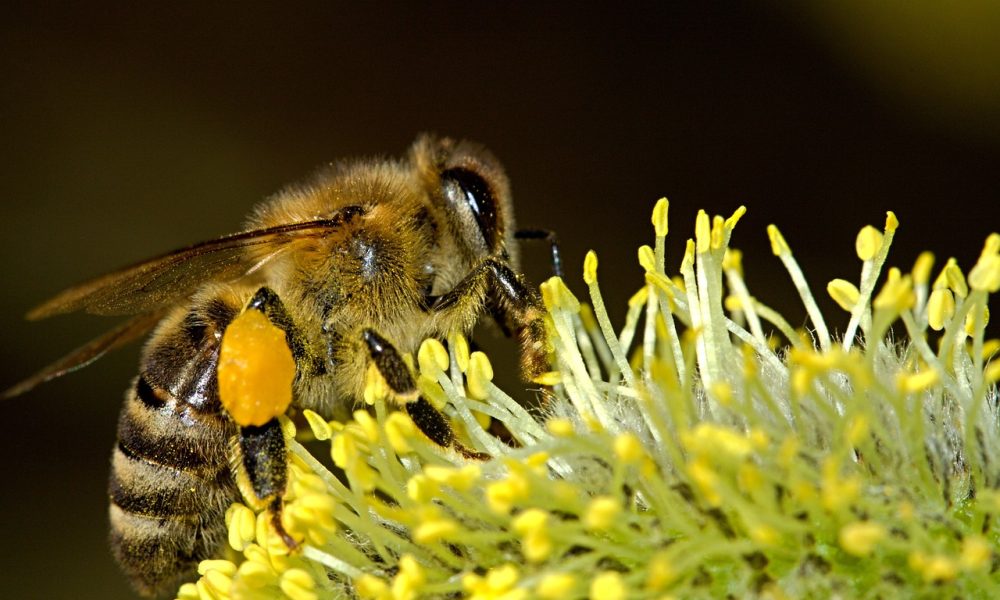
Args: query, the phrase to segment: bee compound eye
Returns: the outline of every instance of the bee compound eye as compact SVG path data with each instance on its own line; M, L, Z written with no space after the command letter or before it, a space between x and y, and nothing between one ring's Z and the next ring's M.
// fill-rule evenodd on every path
M496 202L490 186L480 175L466 168L456 167L443 171L441 177L444 194L453 206L464 206L468 208L477 224L488 251L492 251L495 247L497 232L497 213Z

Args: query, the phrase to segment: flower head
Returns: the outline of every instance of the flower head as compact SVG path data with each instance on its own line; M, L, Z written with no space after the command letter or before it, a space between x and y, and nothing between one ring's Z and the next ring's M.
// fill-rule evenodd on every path
M554 365L538 382L547 387L540 417L494 386L491 362L459 336L425 344L416 358L420 393L445 412L465 447L492 457L482 461L429 442L407 416L391 410L377 373L369 377L369 408L344 425L305 413L315 440L326 440L339 473L334 475L300 443L293 441L284 526L303 545L292 553L275 541L270 518L238 503L227 514L229 545L243 558L202 562L201 579L180 589L180 598L351 597L390 599L449 596L485 599L758 595L767 589L780 596L1000 597L1000 494L1000 430L995 382L1000 378L999 342L984 339L988 299L1000 286L1000 236L992 235L967 278L952 259L932 282L933 255L921 255L911 273L893 267L881 278L899 222L890 212L883 228L865 227L855 241L861 276L832 281L826 290L849 315L841 337L826 321L784 235L773 225L768 230L775 254L787 270L810 318L810 335L800 335L782 316L753 297L742 276L743 256L729 245L742 208L727 219L700 213L677 275L666 270L667 203L662 199L653 211L654 243L637 254L644 273L621 328L612 326L601 295L597 253L588 253L582 272L589 303L580 300L556 277L541 286Z

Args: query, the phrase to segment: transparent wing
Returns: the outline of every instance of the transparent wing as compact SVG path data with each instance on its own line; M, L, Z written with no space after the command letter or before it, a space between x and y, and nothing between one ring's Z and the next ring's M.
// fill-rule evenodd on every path
M326 236L339 229L348 213L346 209L331 218L283 225L239 233L196 244L104 275L69 288L29 312L26 317L33 320L80 310L99 315L126 315L153 311L170 305L193 292L201 283L211 280L230 280L245 274L263 256L280 251L295 241Z

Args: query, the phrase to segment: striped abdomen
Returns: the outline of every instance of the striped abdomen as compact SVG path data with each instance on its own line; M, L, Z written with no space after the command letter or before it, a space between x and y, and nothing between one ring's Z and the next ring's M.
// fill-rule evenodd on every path
M118 423L118 443L114 450L109 484L111 543L115 557L138 591L146 595L160 594L194 571L199 561L213 556L226 538L224 511L240 497L229 468L228 443L236 428L221 410L216 391L216 370L218 354L217 335L204 336L204 329L191 330L182 325L165 332L148 347L141 373L127 393Z

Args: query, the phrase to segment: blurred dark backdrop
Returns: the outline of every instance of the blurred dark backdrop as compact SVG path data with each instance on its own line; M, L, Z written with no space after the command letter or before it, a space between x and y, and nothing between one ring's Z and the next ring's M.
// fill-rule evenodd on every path
M641 277L634 250L652 239L649 210L660 195L671 198L670 264L675 270L698 208L727 215L741 203L750 208L733 241L745 251L750 290L801 325L805 317L779 264L768 251L765 226L780 224L819 297L831 277L857 278L854 233L866 223L881 226L888 208L903 222L889 263L909 268L921 248L971 266L987 233L1000 227L996 199L1000 135L999 10L989 3L964 3L964 12L938 13L934 3L880 3L876 9L859 0L796 8L765 2L714 1L646 8L618 3L594 9L575 4L535 4L518 11L499 4L461 3L362 7L337 2L252 10L246 4L186 5L178 2L152 9L89 3L74 8L8 7L0 31L2 231L2 379L4 388L109 325L101 319L77 315L29 325L20 318L26 309L69 283L162 251L237 229L251 205L328 160L355 155L400 154L420 130L465 137L487 143L505 164L512 179L520 225L552 227L560 231L571 286L583 294L579 273L584 251L599 250L605 294L617 322ZM107 553L105 479L120 397L136 366L135 347L3 405L0 588L10 598L116 598L130 595ZM547 274L543 249L527 250L527 270L536 282ZM500 342L492 354L513 354L513 347Z

